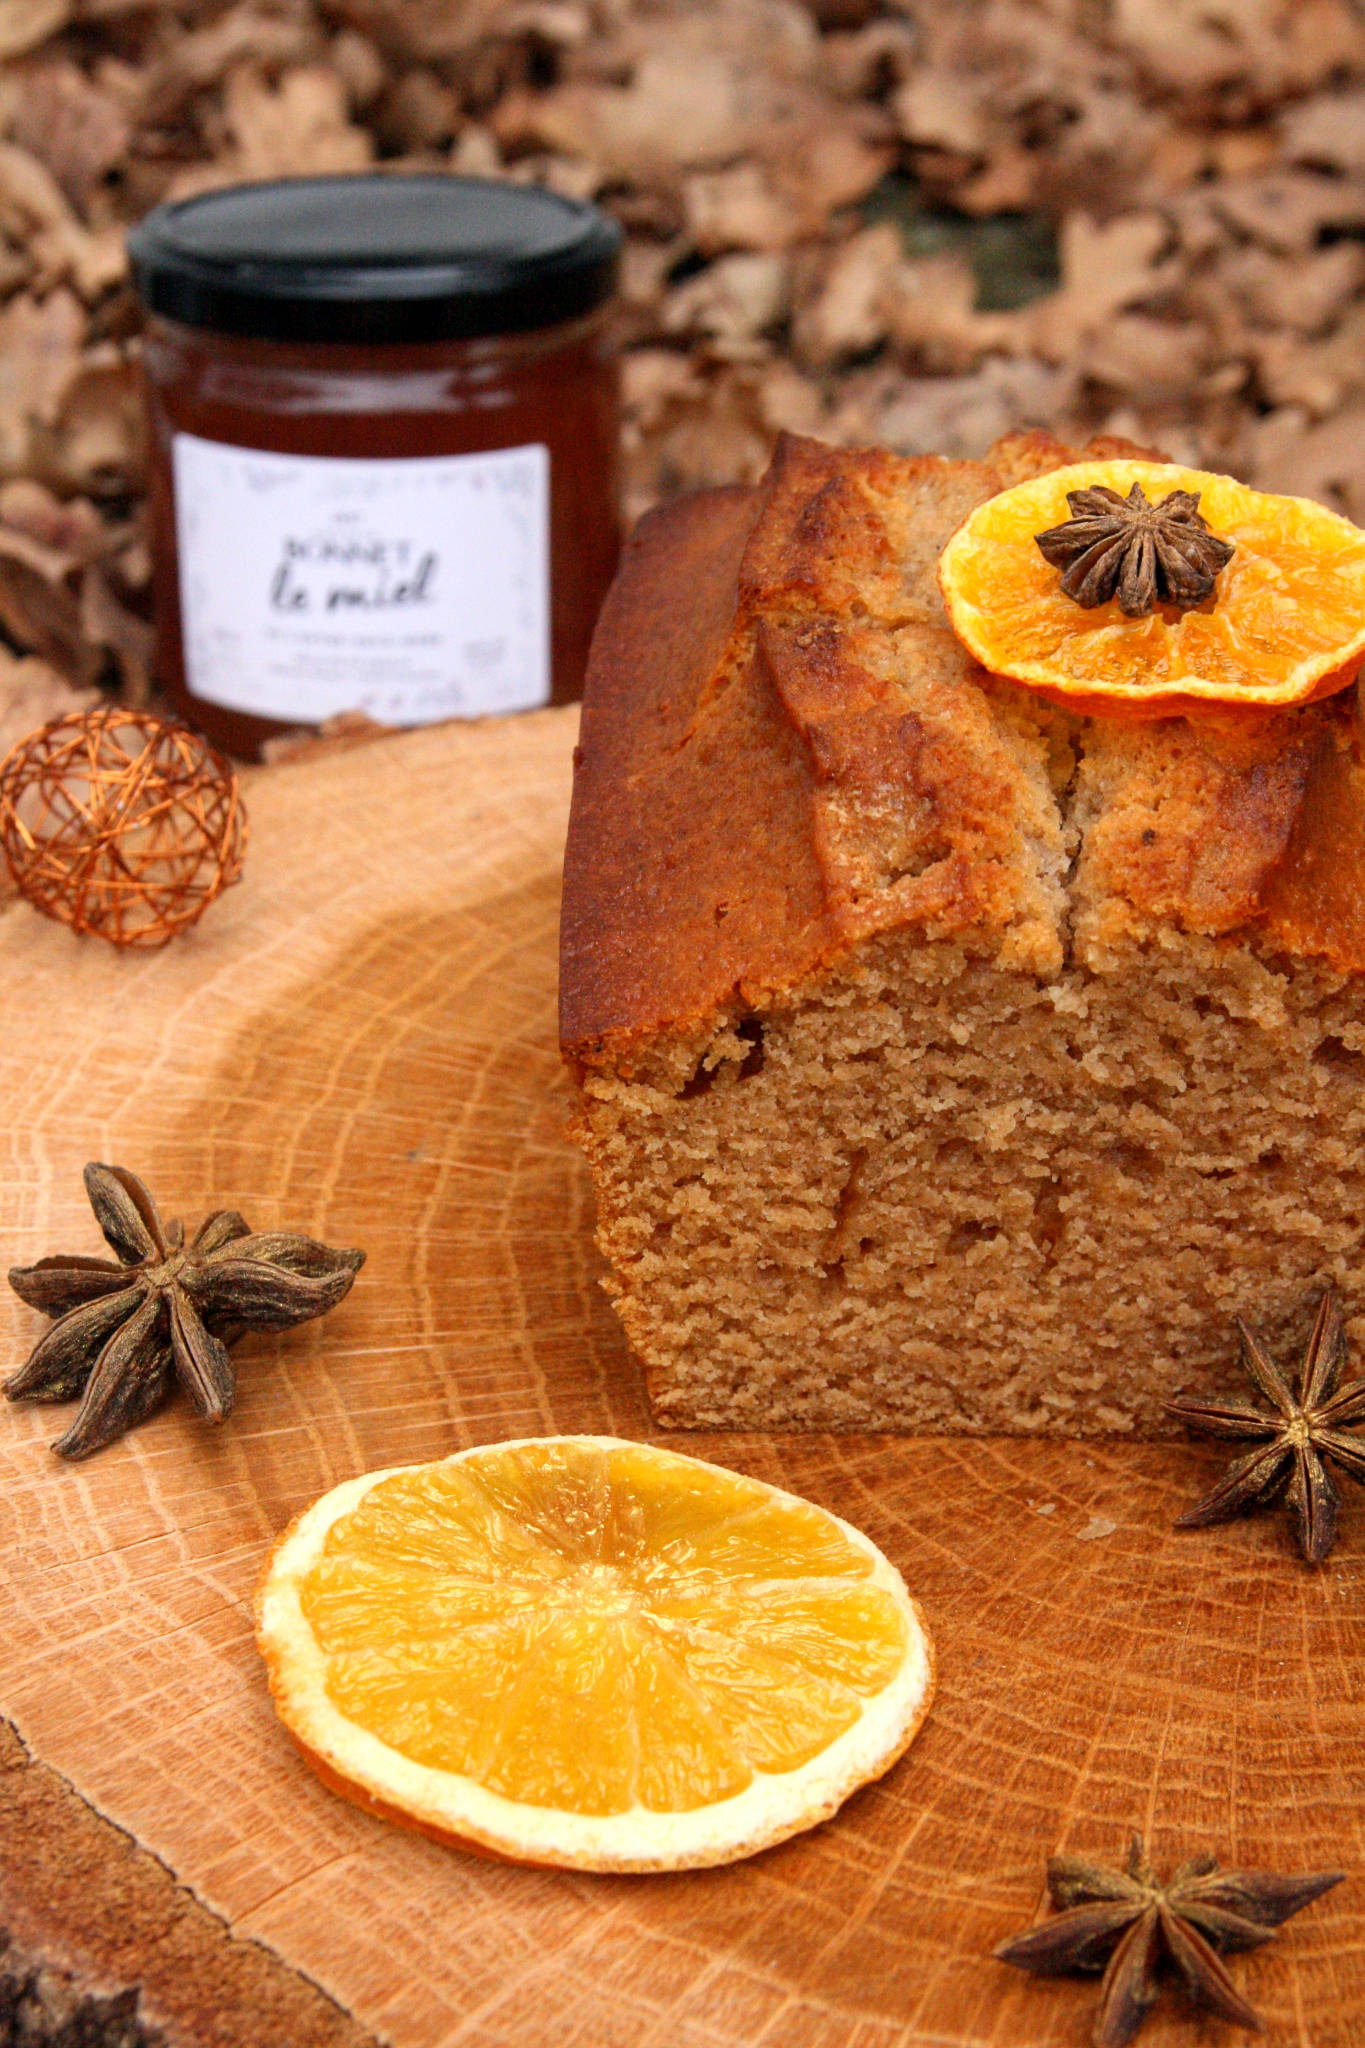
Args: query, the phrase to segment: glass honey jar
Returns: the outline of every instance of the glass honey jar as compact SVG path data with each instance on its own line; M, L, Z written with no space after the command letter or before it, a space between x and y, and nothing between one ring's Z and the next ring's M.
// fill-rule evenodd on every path
M155 209L129 237L134 280L147 315L144 360L151 428L151 513L158 685L175 708L228 751L250 758L265 738L352 711L398 726L569 701L580 695L590 636L618 556L618 380L610 318L621 231L595 208L532 187L452 176L377 174L242 185Z

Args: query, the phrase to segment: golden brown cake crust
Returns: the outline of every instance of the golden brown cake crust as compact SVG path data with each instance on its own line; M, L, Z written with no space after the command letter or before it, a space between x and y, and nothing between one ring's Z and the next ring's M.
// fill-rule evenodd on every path
M762 661L734 632L737 578L746 540L763 501L758 490L715 491L665 508L644 521L631 543L598 627L575 764L575 794L566 854L561 930L560 1018L562 1043L582 1057L601 1056L722 1002L735 988L782 982L798 960L813 961L835 943L808 823L810 769L772 693Z
M786 437L760 486L701 494L651 514L632 541L597 633L587 689L565 868L560 1039L576 1061L624 1069L657 1036L760 1005L883 930L967 940L984 957L1049 978L1068 958L1099 973L1164 931L1251 938L1260 950L1365 973L1365 760L1356 691L1288 712L1137 724L1072 719L978 669L948 632L934 574L941 548L972 508L1006 484L1091 454L1154 453L1111 440L1077 452L1038 432L1008 437L984 465L840 450Z
M1348 850L1320 811L1324 766L1355 757L1354 692L1349 698L1218 726L1177 719L1142 725L1091 721L1081 738L1083 758L1071 815L1082 844L1072 895L1077 956L1085 964L1101 968L1119 943L1148 941L1164 927L1215 936L1254 931L1296 955L1316 954L1349 971L1363 965L1358 916L1329 923L1310 912L1301 876L1329 845L1329 868Z

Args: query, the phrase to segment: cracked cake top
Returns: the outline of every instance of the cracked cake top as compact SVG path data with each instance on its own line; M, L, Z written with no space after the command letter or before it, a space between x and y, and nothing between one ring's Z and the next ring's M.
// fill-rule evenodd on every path
M623 1061L662 1032L694 1028L726 1008L754 1009L880 931L917 930L926 940L957 939L1000 966L1051 979L1068 967L1107 973L1166 931L1249 937L1266 954L1314 958L1341 972L1365 972L1365 766L1356 690L1289 710L1164 718L1143 725L1072 714L980 668L950 631L935 576L943 547L974 509L1006 487L1082 459L1153 453L1107 438L1078 453L1039 432L1006 437L982 464L841 450L786 436L762 482L677 500L645 518L631 542L598 629L585 699L565 868L561 954L561 1042L582 1063Z

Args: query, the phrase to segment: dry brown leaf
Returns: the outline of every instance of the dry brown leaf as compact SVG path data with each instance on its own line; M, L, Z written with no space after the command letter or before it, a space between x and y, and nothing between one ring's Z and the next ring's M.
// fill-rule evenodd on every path
M487 127L479 123L470 122L464 126L454 144L449 157L449 169L460 175L482 177L496 177L503 174L503 161L496 139Z
M72 557L78 563L90 563L107 554L118 541L92 503L82 498L61 499L32 477L19 477L0 484L0 527L19 532L43 547Z
M1319 95L1291 107L1281 116L1280 127L1284 157L1290 163L1325 167L1365 175L1365 90L1359 90Z
M128 269L125 231L120 225L110 225L91 232L79 228L75 234L57 235L46 245L50 251L55 274L68 278L87 305L92 306L127 281Z
M627 240L623 247L618 286L621 318L619 332L624 347L655 339L660 331L660 313L672 274L683 251L672 242L657 242L640 238Z
M1163 119L1105 44L1075 32L1073 7L1021 7L1016 0L967 0L915 12L924 41L920 59L905 70L891 103L915 153L915 168L934 196L973 213L1041 204L1057 215L1079 203L1098 215L1131 206L1163 131Z
M506 168L504 174L509 180L542 187L574 201L589 201L595 198L603 183L601 169L590 161L548 154L532 158L525 158Z
M153 690L153 632L151 626L120 599L103 569L97 564L87 567L80 586L80 624L86 640L93 646L103 648L112 656L120 675L122 700L141 708L150 701Z
M305 62L323 53L318 28L300 11L284 17L265 6L235 5L215 20L158 48L143 76L137 112L142 120L159 125L176 121L195 97L219 85L233 70L245 64L271 75L287 65Z
M894 143L881 120L824 120L815 108L808 108L806 122L785 134L779 128L765 145L770 174L779 188L786 191L801 212L804 232L811 234L829 230L829 216L864 199L896 161Z
M73 10L71 0L0 0L0 60L8 60L34 49L65 26L71 19Z
M1362 24L1350 0L1114 0L1109 21L1112 38L1135 56L1149 76L1172 93L1189 98L1219 94L1234 105L1233 92L1240 87L1249 101L1301 92L1330 77L1340 66L1361 62Z
M719 51L700 57L663 51L642 59L628 88L576 82L544 95L514 95L494 115L493 130L505 147L539 146L588 158L599 164L607 177L642 182L672 182L682 171L720 163L743 154L753 131L753 109L740 68Z
M884 444L904 454L938 453L978 459L993 442L1012 429L1027 424L1052 425L1071 437L1070 417L1076 396L1076 372L1029 359L989 358L975 373L956 377L907 377L882 368L851 381L830 420L830 437L851 444Z
M152 567L150 549L146 535L135 522L131 529L115 537L115 544L104 561L117 590L130 596L142 596L149 592L152 578Z
M1249 479L1261 488L1301 495L1329 504L1365 525L1365 405L1353 405L1331 419L1310 426L1298 408L1287 408L1260 421L1248 440Z
M1335 178L1300 170L1274 172L1243 180L1230 180L1209 192L1207 204L1225 223L1278 254L1304 256L1320 244L1325 233L1358 231L1365 227L1365 179Z
M794 336L799 356L816 365L827 365L846 357L865 353L885 340L890 329L897 276L903 258L900 231L888 221L861 229L834 251L816 287L797 313Z
M683 203L690 241L703 255L712 256L735 250L770 252L788 249L802 232L802 218L794 202L775 187L764 167L753 161L745 161L714 172L698 172L683 180Z
M967 177L955 197L965 212L982 217L1002 213L1022 213L1029 210L1039 184L1040 166L1038 151L1024 147L1010 146L996 153L978 174Z
M622 393L627 425L648 431L658 427L670 409L701 396L706 386L700 370L687 354L673 349L639 348L627 353L622 366Z
M90 687L105 665L105 653L112 655L121 673L125 701L146 703L150 689L151 629L115 589L113 555L127 545L126 534L105 524L91 503L79 498L64 502L31 479L13 479L0 488L0 622L12 640L35 653L77 687Z
M1037 352L1058 361L1074 355L1098 328L1120 311L1149 299L1169 287L1181 270L1177 260L1163 260L1163 251L1171 236L1165 219L1156 213L1134 212L1101 226L1084 213L1072 212L1064 220L1060 234L1061 290L1029 310L1025 322Z
M1300 258L1281 258L1254 246L1234 250L1222 261L1217 278L1217 289L1230 295L1254 324L1269 328L1285 327L1296 335L1313 335L1337 321L1365 285L1365 247L1355 241L1343 241Z
M99 646L90 639L81 615L80 592L83 567L73 555L44 546L15 529L0 528L0 624L9 638L23 650L37 654L79 688L93 685L104 663Z
M352 112L364 111L376 101L388 83L389 72L382 54L372 41L355 29L347 28L336 33L328 49L327 60L342 80Z
M1114 316L1091 334L1078 360L1087 375L1122 392L1140 394L1147 403L1159 403L1193 389L1206 368L1207 335L1199 323L1162 321L1135 312Z
M0 142L0 226L8 239L26 252L33 286L41 294L62 281L74 284L89 304L122 279L126 269L122 229L112 225L92 232L78 220L64 192L44 164L25 149Z
M285 176L314 175L366 169L373 159L374 145L367 131L351 124L344 89L336 74L320 66L290 69L273 88L255 68L242 66L229 73L225 94L225 115L236 150L234 173L247 180Z
M978 85L970 75L954 70L940 70L926 66L915 71L893 94L892 107L901 133L913 144L933 146L972 159L985 154L989 135L988 112Z
M509 37L530 35L545 43L569 49L586 45L595 30L591 9L579 0L509 0L499 18L500 33Z
M1177 211L1194 188L1202 188L1201 196L1207 199L1207 189L1214 180L1255 176L1278 167L1281 151L1274 131L1265 126L1211 132L1202 128L1173 124L1167 119L1155 136L1147 167L1145 199L1172 203Z
M653 495L668 495L735 482L755 482L763 474L771 456L773 438L769 430L754 418L750 405L726 402L726 394L712 394L706 406L686 415L661 436L655 453Z
M100 692L93 688L74 689L67 679L43 660L33 656L18 656L0 644L0 758L51 720L88 709L100 701Z
M889 285L889 332L892 340L917 370L954 374L970 369L991 351L1014 352L1022 331L1017 320L1005 315L980 313L975 310L977 287L973 269L961 255L949 254L900 262Z
M774 414L807 419L812 415L790 383L772 380L772 364L725 364L702 374L684 358L674 359L682 366L671 383L660 351L644 351L633 376L627 364L627 395L648 384L653 404L641 408L625 441L627 517L635 519L655 501L680 491L733 482L751 482L761 475L770 457L775 434L787 420ZM648 431L639 430L647 418Z
M0 224L11 238L30 237L39 231L78 226L68 200L47 167L26 149L0 142Z
M852 101L877 95L884 85L892 85L907 76L913 66L918 40L913 26L904 19L878 18L852 31L827 35L822 46L823 71L833 92Z
M819 438L825 431L826 409L819 386L813 379L803 376L788 361L779 359L765 364L759 373L755 394L757 415L764 428L773 435L784 432Z
M332 0L328 13L370 37L379 48L397 58L437 63L464 55L486 38L499 34L507 9L505 0L441 0Z
M750 157L766 167L776 184L807 211L847 203L872 187L890 159L883 120L873 109L831 101L808 82L819 51L808 14L782 0L721 0L716 6L638 17L629 33L592 51L592 71L541 94L524 90L508 95L491 122L504 150L543 148L589 159L600 166L604 179L677 189L685 173L717 169Z
M1040 152L1033 200L1055 218L1074 208L1080 195L1088 212L1104 219L1140 206L1149 168L1165 130L1164 122L1129 85L1098 76L1065 95L1051 108L1051 119L1058 123L1056 145ZM1027 139L1031 129L1027 110L1018 108L1015 123Z
M44 165L73 207L84 210L101 183L122 162L131 142L132 126L126 107L114 94L91 80L69 60L31 64L18 76L19 87L10 131L13 141Z
M1264 395L1274 407L1299 406L1315 418L1323 418L1365 389L1365 303L1356 301L1335 331L1323 340L1307 342L1292 334L1279 333L1253 337L1252 350Z
M725 345L750 344L784 317L788 307L791 277L789 260L780 253L735 253L721 258L666 294L660 321L664 333L676 336L696 334Z
M25 293L14 297L0 314L0 475L12 475L32 467L35 428L51 426L79 366L79 352L86 320L77 298L68 291L59 289L40 302Z
M804 0L710 0L701 8L692 0L608 1L597 17L599 31L574 59L573 72L580 76L623 77L645 56L663 49L679 59L718 51L748 73L765 74L771 85L807 84L818 77L822 44L811 10Z
M667 288L668 275L677 259L677 252L670 245L641 240L627 241L622 253L619 289L621 310L626 317L622 320L623 340L627 342L658 334L661 308Z
M107 344L87 353L66 385L50 419L39 421L33 431L33 464L41 476L64 492L81 492L97 498L125 499L142 488L144 480L145 456L141 391L135 367L115 345Z
M1205 137L1208 171L1214 178L1241 178L1262 174L1276 167L1281 160L1281 149L1274 129L1265 123L1247 128L1216 129Z
M807 0L822 30L849 31L862 28L878 12L878 0Z
M448 147L462 122L457 94L427 66L415 66L404 72L384 95L376 113L376 126L381 145L393 154Z

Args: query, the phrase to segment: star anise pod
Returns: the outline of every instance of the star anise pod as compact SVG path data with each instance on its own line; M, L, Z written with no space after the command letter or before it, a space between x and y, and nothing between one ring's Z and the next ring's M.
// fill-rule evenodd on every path
M1134 1833L1125 1871L1111 1870L1074 1857L1053 1857L1047 1864L1048 1891L1058 1915L995 1949L997 1958L1033 1973L1046 1975L1104 1971L1093 2037L1095 2048L1121 2048L1132 2040L1159 1994L1163 1978L1174 1976L1197 2003L1235 2025L1261 2032L1260 2018L1238 1991L1219 1956L1244 1951L1270 1940L1279 1925L1343 1880L1340 1872L1321 1872L1293 1878L1256 1870L1221 1871L1215 1858L1205 1855L1184 1863L1163 1886L1146 1859L1142 1837Z
M1178 1399L1165 1403L1167 1411L1204 1435L1254 1442L1260 1446L1234 1462L1218 1486L1177 1520L1176 1527L1203 1527L1270 1504L1287 1493L1304 1558L1315 1565L1328 1557L1336 1537L1339 1499L1326 1467L1329 1462L1355 1482L1365 1485L1365 1443L1345 1432L1365 1420L1365 1379L1359 1377L1338 1388L1347 1355L1340 1300L1330 1285L1321 1296L1309 1343L1296 1379L1291 1385L1247 1326L1237 1318L1243 1365L1256 1388L1275 1411L1270 1414L1240 1404Z
M1200 604L1213 593L1217 576L1235 553L1233 545L1212 534L1198 509L1200 493L1178 490L1152 504L1136 481L1126 499L1109 487L1097 486L1066 493L1073 518L1034 537L1047 562L1063 570L1060 589L1083 608L1093 608L1117 595L1120 608L1128 617L1148 614L1162 601L1184 610Z
M119 1261L61 1254L9 1272L10 1285L23 1301L55 1319L25 1364L4 1386L10 1400L63 1401L83 1394L79 1413L52 1448L67 1458L82 1458L104 1447L149 1416L178 1380L203 1418L220 1421L234 1406L235 1380L227 1346L249 1329L280 1329L303 1323L333 1308L348 1292L366 1255L360 1250L334 1249L304 1236L253 1232L238 1212L223 1209L209 1216L187 1246L180 1221L164 1223L148 1188L128 1169L91 1162L84 1170L85 1185L97 1222Z

